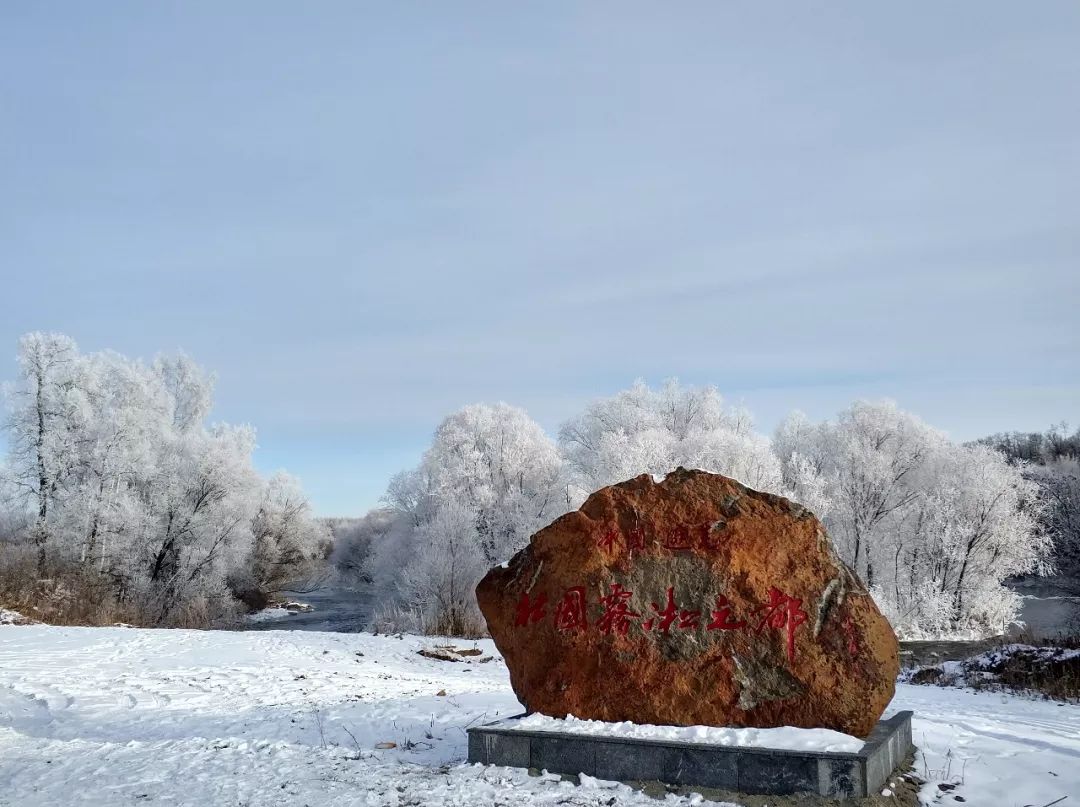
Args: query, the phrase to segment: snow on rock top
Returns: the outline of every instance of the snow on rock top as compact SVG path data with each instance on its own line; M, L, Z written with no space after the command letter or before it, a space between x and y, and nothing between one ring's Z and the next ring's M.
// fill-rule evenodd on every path
M35 622L27 618L20 613L16 611L4 608L0 608L0 625L25 625L32 624Z
M281 606L272 606L244 616L244 621L254 623L273 621L290 617L295 613Z

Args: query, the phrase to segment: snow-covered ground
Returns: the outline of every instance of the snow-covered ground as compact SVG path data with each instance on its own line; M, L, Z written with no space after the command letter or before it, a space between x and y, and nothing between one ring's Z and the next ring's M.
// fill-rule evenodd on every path
M624 786L587 779L581 787L517 770L466 765L466 726L519 713L503 664L488 641L478 643L485 655L453 663L418 656L416 650L438 643L424 638L290 631L228 632L34 626L0 626L0 804L23 807L39 805L454 805L657 804L651 799ZM919 773L960 783L955 790L940 792L943 804L954 804L957 795L974 805L1043 805L1065 796L1080 801L1080 707L963 690L901 685L890 709L914 709ZM700 798L668 796L667 805L701 804ZM939 792L932 782L923 790L928 799Z

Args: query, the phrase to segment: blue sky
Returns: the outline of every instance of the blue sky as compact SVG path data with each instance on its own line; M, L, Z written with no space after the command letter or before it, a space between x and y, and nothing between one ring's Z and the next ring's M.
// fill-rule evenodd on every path
M141 357L182 348L219 375L215 418L257 425L260 467L298 473L322 514L357 514L375 503L391 473L416 462L439 418L467 402L504 400L524 407L550 431L590 399L617 391L638 377L716 384L730 400L749 406L766 432L793 407L824 418L857 398L889 397L960 439L1080 417L1080 6L1073 2L868 4L864 3L299 3L7 2L0 7L0 346L0 379L14 377L15 339L26 330L63 330L88 350L110 348Z

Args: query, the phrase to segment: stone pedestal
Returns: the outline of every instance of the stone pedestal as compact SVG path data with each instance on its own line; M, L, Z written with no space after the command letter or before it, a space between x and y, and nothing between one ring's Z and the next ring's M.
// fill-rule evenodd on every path
M671 785L725 790L750 794L786 795L804 792L834 798L853 798L879 793L885 782L912 749L911 712L906 710L878 723L859 751L852 753L800 751L584 735L567 732L530 731L511 728L513 719L469 729L469 762L538 769L561 774L585 774L602 779L634 783L656 781Z

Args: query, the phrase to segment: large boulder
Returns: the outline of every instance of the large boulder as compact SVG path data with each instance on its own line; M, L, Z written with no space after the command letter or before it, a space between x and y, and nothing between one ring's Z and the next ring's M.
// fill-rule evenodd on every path
M804 507L779 496L754 491L727 477L679 468L658 484L647 474L596 492L575 512L568 513L534 535L528 547L483 577L476 595L495 643L506 659L514 691L530 712L601 720L672 725L823 727L866 737L893 696L899 665L896 636L853 571L839 559L818 519Z

